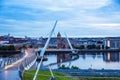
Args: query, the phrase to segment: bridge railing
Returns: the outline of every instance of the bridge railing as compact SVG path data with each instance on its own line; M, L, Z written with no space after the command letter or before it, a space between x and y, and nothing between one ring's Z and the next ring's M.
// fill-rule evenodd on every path
M5 58L1 57L0 60L0 69L4 69L6 65L7 66L10 65L23 57L24 54L17 55L16 53L16 55L8 57L3 57Z
M31 56L27 57L23 60L19 66L20 70L28 70L35 64L37 57L35 54L35 52L33 52L33 54Z

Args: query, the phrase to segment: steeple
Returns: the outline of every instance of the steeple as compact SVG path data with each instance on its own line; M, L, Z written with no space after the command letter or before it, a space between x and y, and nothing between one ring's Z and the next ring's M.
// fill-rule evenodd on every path
M59 33L58 31L57 37L60 36L61 37L60 31Z
M61 40L61 36L60 32L58 32L57 37L58 40Z

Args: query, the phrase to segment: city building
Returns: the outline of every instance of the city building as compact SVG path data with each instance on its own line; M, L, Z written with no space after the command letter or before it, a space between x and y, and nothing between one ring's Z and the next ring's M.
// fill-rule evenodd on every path
M120 49L120 37L109 37L105 38L107 39L107 46L112 49Z

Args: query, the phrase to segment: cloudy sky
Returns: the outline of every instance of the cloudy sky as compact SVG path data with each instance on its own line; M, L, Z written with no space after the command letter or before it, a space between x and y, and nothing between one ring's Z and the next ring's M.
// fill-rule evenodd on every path
M90 37L101 36L120 36L120 0L0 0L0 35L5 35L9 33L14 36L18 36L23 37L26 35L27 36L34 37L38 37L42 36L46 37L49 33L53 26L55 22L55 20L58 20L58 22L57 26L55 30L55 34L56 36L57 32L61 32L62 34L67 33L68 36Z

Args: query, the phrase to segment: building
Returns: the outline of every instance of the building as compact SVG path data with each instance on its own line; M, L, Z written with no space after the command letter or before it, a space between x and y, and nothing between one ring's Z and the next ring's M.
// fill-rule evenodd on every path
M105 38L107 39L107 46L112 49L120 49L120 37L109 37Z
M59 49L68 47L67 46L67 44L64 38L62 38L60 32L58 32L57 37L57 48Z
M60 49L64 49L68 48L68 44L65 39L66 38L62 38L60 32L58 32L57 37L57 48ZM66 61L71 58L70 55L71 54L57 54L57 63L60 63ZM58 64L58 67L60 67L60 64Z

